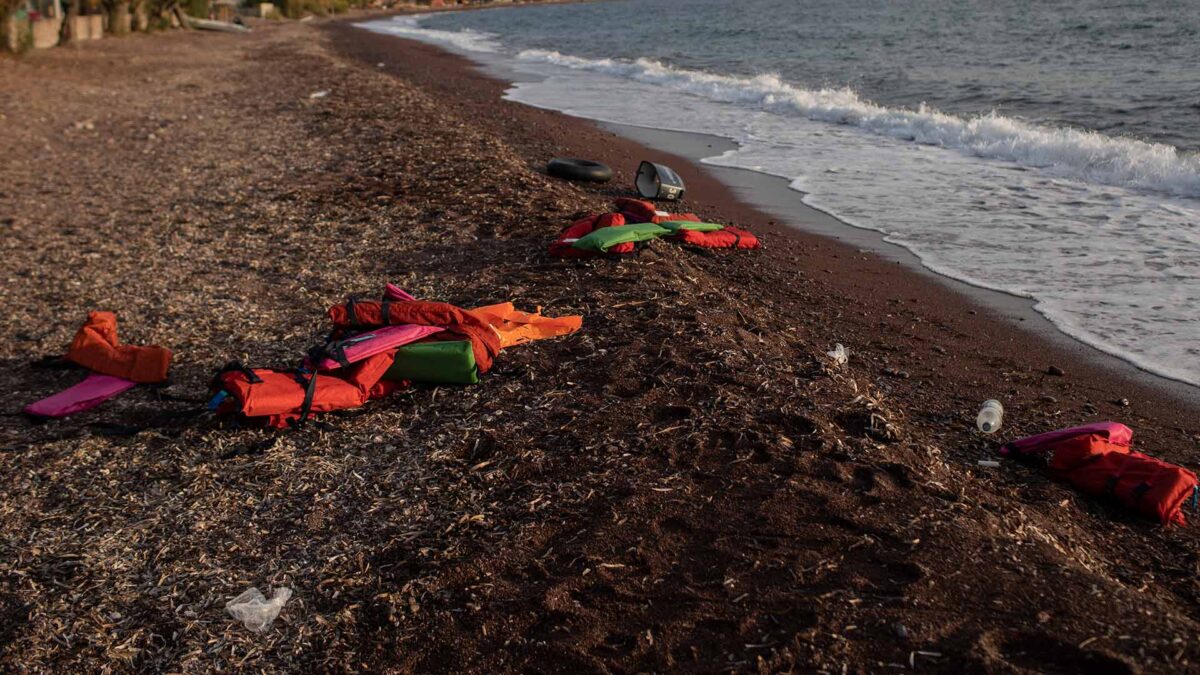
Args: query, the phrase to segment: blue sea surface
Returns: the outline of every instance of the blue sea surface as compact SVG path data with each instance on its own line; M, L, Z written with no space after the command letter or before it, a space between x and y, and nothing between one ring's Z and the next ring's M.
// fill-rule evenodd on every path
M998 113L1039 123L1069 125L1173 145L1183 150L1200 150L1200 1L1159 2L998 0L627 0L564 6L527 7L518 12L501 10L437 14L421 24L434 29L495 33L511 48L552 50L592 58L647 58L680 68L747 77L770 72L805 88L850 87L865 99L892 107L913 107L923 103L943 111L962 114Z

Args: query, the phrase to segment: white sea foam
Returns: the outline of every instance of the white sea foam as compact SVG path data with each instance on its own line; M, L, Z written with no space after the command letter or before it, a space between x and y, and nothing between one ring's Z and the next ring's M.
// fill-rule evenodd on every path
M745 78L675 68L646 58L633 61L583 58L544 50L524 50L517 55L518 59L625 78L721 102L754 106L773 113L802 116L810 120L854 126L875 134L963 151L974 156L1015 162L1023 165L1051 170L1059 175L1109 185L1154 190L1177 196L1200 197L1200 154L1180 154L1173 146L1106 136L1097 132L1039 126L995 114L966 118L939 112L924 106L911 110L885 107L863 100L851 89L807 89L791 85L772 73Z
M427 14L414 14L397 16L383 20L374 20L357 24L357 26L373 32L428 41L454 47L462 51L480 53L493 53L499 50L493 34L469 30L457 31L445 31L433 29L421 28L419 24L431 15Z

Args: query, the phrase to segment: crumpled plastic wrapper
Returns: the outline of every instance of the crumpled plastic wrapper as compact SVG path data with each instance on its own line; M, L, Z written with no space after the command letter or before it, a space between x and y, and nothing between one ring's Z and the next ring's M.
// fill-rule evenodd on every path
M226 604L226 610L235 618L242 622L245 627L256 632L261 632L265 630L271 625L293 593L290 588L280 587L274 589L272 598L268 600L256 587L251 587Z

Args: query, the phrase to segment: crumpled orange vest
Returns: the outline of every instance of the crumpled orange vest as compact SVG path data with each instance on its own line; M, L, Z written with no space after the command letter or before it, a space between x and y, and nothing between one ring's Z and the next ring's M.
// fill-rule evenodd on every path
M109 312L95 311L89 313L87 320L74 337L66 356L70 360L95 372L122 378L141 383L158 383L166 380L172 354L170 350L159 346L141 346L121 345L118 338L116 314Z

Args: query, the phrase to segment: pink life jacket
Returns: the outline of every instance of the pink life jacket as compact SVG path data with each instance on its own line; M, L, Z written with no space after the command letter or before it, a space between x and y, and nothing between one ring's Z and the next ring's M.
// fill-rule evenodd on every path
M59 393L30 404L23 409L25 413L40 417L59 418L90 409L136 386L136 382L118 377L96 373L92 373L79 383Z
M316 368L323 370L330 370L350 365L373 355L411 343L428 336L443 331L440 327L409 324L381 326L368 332L337 340L323 346L313 355Z
M1038 454L1045 453L1059 443L1077 436L1096 434L1101 436L1110 443L1128 446L1132 438L1132 429L1122 424L1110 421L1106 421L1038 434L1016 440L1002 446L999 450L1000 454L1006 456L1014 454Z

